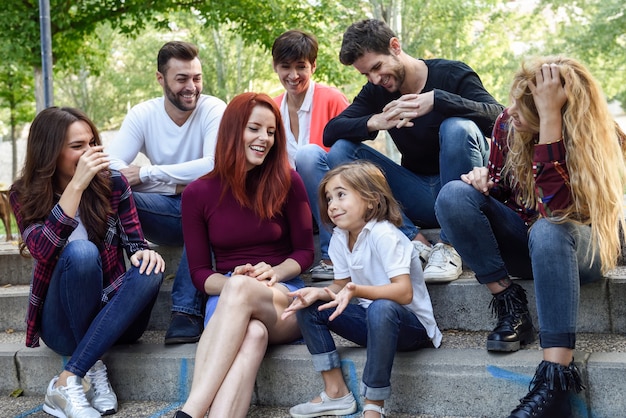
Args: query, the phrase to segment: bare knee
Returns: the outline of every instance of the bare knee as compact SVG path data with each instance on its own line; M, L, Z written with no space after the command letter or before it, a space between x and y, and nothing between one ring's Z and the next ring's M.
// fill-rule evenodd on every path
M264 353L268 345L269 335L267 328L261 321L254 319L249 322L240 351L249 351L253 354Z

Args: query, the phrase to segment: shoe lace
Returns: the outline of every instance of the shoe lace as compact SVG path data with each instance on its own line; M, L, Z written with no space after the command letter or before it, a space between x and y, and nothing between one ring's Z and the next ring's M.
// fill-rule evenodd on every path
M451 257L450 251L443 245L436 245L433 249L431 253L428 261L429 265L437 266L438 267L442 267L446 265L449 261Z
M65 388L65 392L70 399L73 406L77 408L86 408L91 406L87 399L82 385L67 385Z
M110 386L106 370L106 366L102 365L102 367L96 368L88 372L88 375L94 388L94 393L99 394L108 393L110 390Z
M318 265L322 270L327 271L331 270L332 266L326 263L322 260L321 260Z

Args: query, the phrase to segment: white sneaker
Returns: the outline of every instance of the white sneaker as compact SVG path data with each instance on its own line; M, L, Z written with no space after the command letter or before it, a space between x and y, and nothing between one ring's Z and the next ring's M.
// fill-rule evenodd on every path
M437 243L433 248L426 266L424 270L425 283L441 283L450 282L458 279L462 272L462 261L460 256L452 246L442 243Z
M90 400L91 405L103 415L110 415L116 413L118 408L118 401L116 395L113 390L108 379L106 365L99 359L86 374L86 379L90 382L93 389L93 396Z
M100 412L93 408L87 399L82 379L78 376L71 376L67 378L67 386L53 387L59 378L56 375L50 382L46 392L43 410L47 413L59 418L100 418Z
M421 261L422 261L422 267L424 268L428 261L433 249L433 247L431 244L430 246L418 240L413 240L412 243L415 248L417 251Z

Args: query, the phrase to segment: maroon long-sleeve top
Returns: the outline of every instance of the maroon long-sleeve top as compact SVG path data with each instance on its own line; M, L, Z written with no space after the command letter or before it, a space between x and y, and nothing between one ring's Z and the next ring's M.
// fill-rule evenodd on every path
M291 187L281 214L271 219L261 219L252 209L243 207L236 201L229 189L222 197L222 184L220 178L201 178L188 185L183 193L182 202L182 213L184 238L192 280L196 288L204 292L204 284L208 277L215 273L225 274L232 271L236 266L264 262L273 265L277 265L290 258L296 261L304 272L312 263L314 258L314 249L311 212L304 185L299 175L292 169L291 174L292 178Z

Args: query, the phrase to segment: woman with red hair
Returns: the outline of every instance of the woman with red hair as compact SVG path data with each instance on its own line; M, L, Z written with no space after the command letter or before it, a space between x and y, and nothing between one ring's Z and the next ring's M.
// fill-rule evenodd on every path
M244 93L234 98L225 110L218 133L214 171L187 186L182 197L183 230L193 284L208 295L204 331L197 348L192 388L182 410L176 413L176 418L203 417L209 411L209 417L246 417L257 372L269 344L289 343L301 336L295 317L280 319L291 300L287 293L305 286L299 275L312 264L314 257L312 218L307 196L302 180L288 164L285 132L278 107L266 94Z

